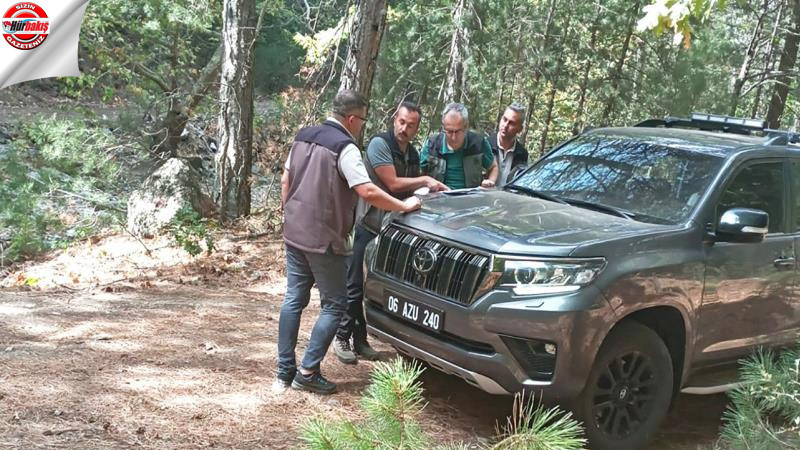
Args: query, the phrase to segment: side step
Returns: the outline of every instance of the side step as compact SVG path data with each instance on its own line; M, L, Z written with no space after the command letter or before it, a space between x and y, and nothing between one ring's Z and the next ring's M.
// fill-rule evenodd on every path
M691 377L684 388L681 389L681 393L696 395L708 395L721 393L740 387L745 384L739 380L738 368L735 364L722 367L718 367L707 369L696 374Z

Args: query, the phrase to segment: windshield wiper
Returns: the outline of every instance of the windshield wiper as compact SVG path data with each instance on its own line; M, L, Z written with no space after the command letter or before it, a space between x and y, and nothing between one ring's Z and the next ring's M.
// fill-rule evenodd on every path
M567 202L558 197L533 189L522 186L514 185L508 185L504 188L510 190L518 191L531 196L537 197L553 202L564 204L568 204Z
M605 204L576 199L564 198L564 202L574 205L585 207L591 209L597 210L597 211L610 213L633 221L637 214L630 211L611 206Z

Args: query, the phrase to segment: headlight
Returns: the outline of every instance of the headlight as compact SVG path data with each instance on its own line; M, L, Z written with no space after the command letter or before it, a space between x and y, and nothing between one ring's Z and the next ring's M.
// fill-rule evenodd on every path
M511 288L515 295L532 295L566 293L576 291L594 281L601 272L605 266L605 259L599 258L582 260L558 261L530 260L514 260L497 258L495 262L495 269L503 272L497 284L501 287Z

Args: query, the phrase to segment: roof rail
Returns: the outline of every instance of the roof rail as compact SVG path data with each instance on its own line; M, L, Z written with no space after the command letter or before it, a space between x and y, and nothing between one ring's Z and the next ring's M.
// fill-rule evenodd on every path
M762 145L782 145L795 144L800 143L800 133L789 131L783 130L765 129L764 132L767 136L767 140Z
M702 113L692 113L689 118L666 117L663 119L653 119L645 120L633 126L638 127L658 127L662 126L668 128L672 127L691 128L708 131L721 131L731 133L749 135L755 132L766 132L766 121L759 119L740 118L727 116Z

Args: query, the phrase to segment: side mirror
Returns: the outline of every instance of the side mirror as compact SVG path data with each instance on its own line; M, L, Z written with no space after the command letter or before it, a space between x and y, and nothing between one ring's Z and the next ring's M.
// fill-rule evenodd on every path
M719 240L733 242L760 242L768 232L769 216L765 211L745 208L732 208L723 213L717 225L717 236Z

